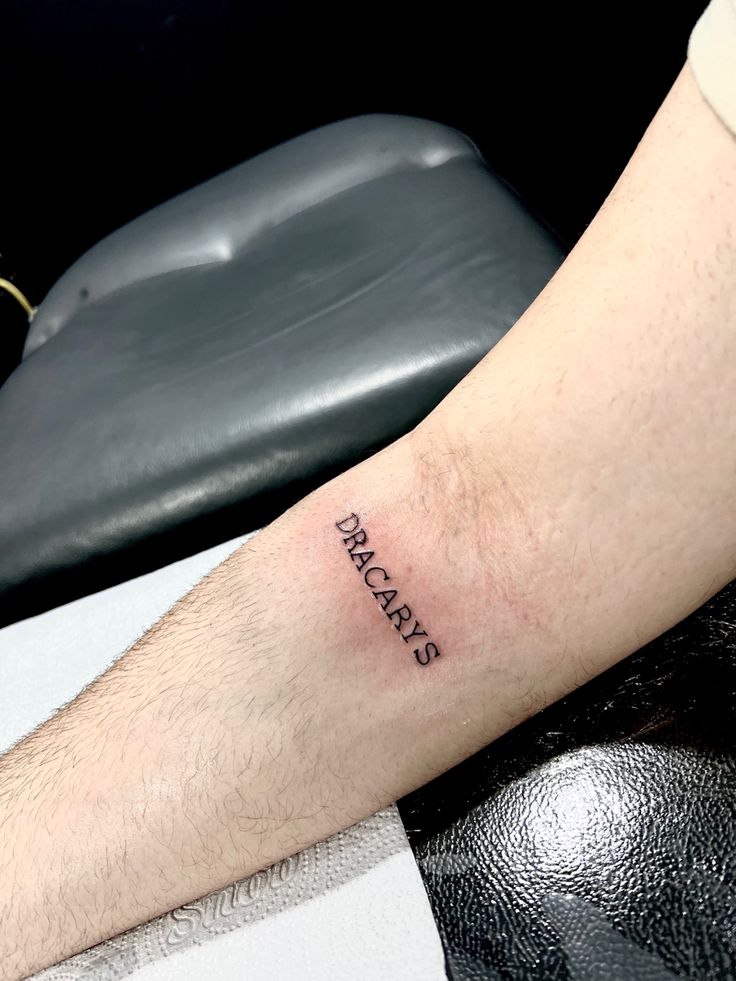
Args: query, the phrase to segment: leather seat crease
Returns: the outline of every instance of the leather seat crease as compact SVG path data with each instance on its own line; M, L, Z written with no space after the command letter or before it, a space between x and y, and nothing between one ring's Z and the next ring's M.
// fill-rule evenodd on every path
M489 173L472 144L457 132L423 120L371 115L338 123L286 143L152 210L99 243L64 275L42 304L27 340L25 359L0 392L0 622L12 621L262 525L313 487L413 427L497 341L545 284L563 256L558 244L510 191Z

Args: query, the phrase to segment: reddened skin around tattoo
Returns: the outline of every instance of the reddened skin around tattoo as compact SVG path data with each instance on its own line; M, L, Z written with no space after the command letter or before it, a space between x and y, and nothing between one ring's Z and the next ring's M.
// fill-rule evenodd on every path
M369 546L367 534L357 514L352 513L334 524L343 537L342 541L353 564L378 603L379 607L413 653L415 659L419 665L426 666L442 653L410 609L399 596L399 591L386 569L375 560L375 553Z

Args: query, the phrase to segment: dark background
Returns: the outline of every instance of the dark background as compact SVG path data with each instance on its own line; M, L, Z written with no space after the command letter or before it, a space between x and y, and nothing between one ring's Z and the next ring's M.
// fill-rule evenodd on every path
M0 207L0 276L13 279L36 305L67 267L97 240L151 206L281 141L328 122L364 112L394 112L433 118L461 129L476 142L493 169L510 182L569 245L576 240L614 182L684 60L689 31L705 4L704 0L624 0L608 5L583 2L421 5L410 3L305 3L298 0L124 0L4 0L0 41L0 83L2 87L2 195ZM24 315L9 297L0 293L0 381L18 360L25 331Z

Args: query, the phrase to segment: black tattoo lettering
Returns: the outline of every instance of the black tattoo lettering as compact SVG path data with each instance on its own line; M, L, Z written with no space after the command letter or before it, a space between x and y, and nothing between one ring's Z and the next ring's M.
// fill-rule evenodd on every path
M359 525L359 519L357 515L351 514L349 517L344 519L336 524L336 527L345 534L349 534L355 531Z
M394 617L399 618L393 624L396 630L401 630L402 622L410 621L412 617L410 608L404 604L402 606L387 614L393 623Z
M399 590L394 588L383 589L383 585L391 580L391 576L382 566L372 565L363 574L363 569L374 557L374 551L357 551L358 547L367 545L368 540L366 532L360 525L360 518L353 513L343 519L335 523L335 527L344 535L343 542L350 558L362 576L365 583L371 590L380 607L406 644L414 638L428 637L427 632L413 615L409 606L403 603L390 610L391 606L398 597ZM413 648L413 654L418 664L425 666L442 653L434 642L426 641L423 647ZM413 619L414 627L408 632L408 625Z
M375 566L367 570L364 576L364 580L367 585L372 588L376 587L381 583L370 581L368 577L374 572L379 572L383 574L383 581L389 581L390 577L383 568Z
M366 535L363 529L359 529L355 534L343 539L344 543L347 545L348 549L351 554L354 552L358 545L365 545L367 541Z
M374 551L360 552L351 552L351 556L360 571L372 558L374 554Z
M379 600L382 609L386 610L387 608L397 595L397 591L393 589L382 591L374 591L373 594L375 598ZM382 597L384 599L378 599Z
M415 625L413 629L410 633L406 634L402 634L402 638L407 644L411 638L421 636L427 636L427 632L420 628L419 620L415 620Z
M426 665L432 658L441 655L435 644L430 642L425 645L424 650L416 649L415 648L414 655L419 664Z

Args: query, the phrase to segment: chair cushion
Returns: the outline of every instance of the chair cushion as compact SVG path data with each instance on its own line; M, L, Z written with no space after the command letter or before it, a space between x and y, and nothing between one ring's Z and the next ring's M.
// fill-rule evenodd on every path
M731 584L697 612L648 646L519 727L401 803L401 812L422 872L445 947L450 981L497 979L581 981L712 981L736 978L736 655L736 583Z
M0 622L15 620L260 526L311 488L413 427L506 331L540 290L561 260L560 246L509 190L489 173L470 141L437 124L401 117L371 116L338 123L280 146L143 215L96 246L67 272L41 306L27 343L27 357L0 391Z

